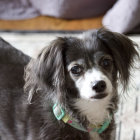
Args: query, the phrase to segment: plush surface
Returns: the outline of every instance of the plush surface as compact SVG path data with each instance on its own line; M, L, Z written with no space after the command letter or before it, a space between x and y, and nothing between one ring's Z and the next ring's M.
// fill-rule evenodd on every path
M10 33L2 32L4 33L0 33L0 37L1 36L15 47L18 49L14 48L6 42L1 39L0 42L0 63L2 67L1 66L0 73L0 78L4 77L5 81L7 77L11 76L11 80L6 82L8 82L14 86L14 88L17 87L19 88L23 86L24 82L14 84L14 79L18 77L19 75L19 79L23 80L23 70L24 66L28 63L29 59L30 59L26 54L30 55L31 57L35 57L38 52L52 40L56 38L58 36L63 36L66 34L62 34L56 33L57 34L51 33L34 33L30 34ZM125 95L121 96L120 94L121 98L119 109L116 115L117 130L116 135L116 140L140 140L140 110L140 94L139 96L140 90L140 83L139 76L140 78L140 73L139 69L134 70L136 71L133 70L133 78L132 76L130 87ZM130 38L134 41L140 45L140 36L131 36ZM7 85L7 83L3 84L3 79L0 79L0 86L3 87ZM7 56L11 58L11 62L6 62L6 58L5 56ZM21 69L19 71L18 69L19 65ZM3 55L5 59L4 58L2 62L2 57ZM7 71L11 73L9 74L5 70L9 70ZM15 76L11 75L12 73L14 74L15 72ZM78 34L74 34L75 36L80 35ZM21 53L22 50L25 54ZM13 56L12 54L14 54L14 58ZM1 70L3 69L4 71Z
M102 22L104 26L113 31L119 32L122 33L128 33L132 32L136 33L140 33L140 0L118 0L116 3L105 15Z
M47 15L57 17L73 19L74 18L85 18L90 17L97 16L104 13L113 5L116 0L105 0L107 1L101 0L75 0L77 1L69 0L11 0L13 1L7 0L1 0L0 3L0 19L21 19L30 18L41 15Z

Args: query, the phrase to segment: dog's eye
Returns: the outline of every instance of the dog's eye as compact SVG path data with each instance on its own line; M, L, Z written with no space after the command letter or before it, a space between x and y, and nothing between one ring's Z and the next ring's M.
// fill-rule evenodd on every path
M71 69L71 73L76 75L80 75L83 71L83 68L81 66L77 65L73 66Z
M108 58L106 58L101 61L101 66L105 67L106 68L112 65L112 60Z

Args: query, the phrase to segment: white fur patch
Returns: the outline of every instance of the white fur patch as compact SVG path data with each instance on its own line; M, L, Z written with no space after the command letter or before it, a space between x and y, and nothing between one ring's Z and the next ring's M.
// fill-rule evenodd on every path
M84 74L85 75L76 81L76 85L79 91L80 97L82 98L76 99L74 106L81 111L81 114L85 115L90 122L91 123L97 125L103 123L105 119L109 118L110 117L109 113L107 109L109 106L110 100L113 95L112 94L112 90L113 88L110 80L101 72L96 70L97 69L91 69L93 70L89 70ZM104 98L100 99L92 99L90 98L96 94L96 91L93 90L91 84L96 81L101 81L99 80L103 80L105 81L107 86L105 92L109 94Z
M107 87L105 91L105 93L111 94L112 92L112 85L110 81L102 72L97 70L93 68L92 70L89 70L82 76L76 81L76 87L78 88L80 95L81 98L88 100L96 100L91 98L92 97L96 95L96 90L95 92L92 88L92 86L95 82L103 80L106 83Z
M105 118L109 118L110 117L109 113L107 109L109 106L109 104L111 96L107 96L106 98L94 101L87 100L83 99L78 99L75 101L75 105L74 103L75 108L79 109L82 115L85 115L90 122L91 123L96 125L101 124L104 122Z
M101 140L101 139L98 133L96 132L91 132L90 135L90 140Z

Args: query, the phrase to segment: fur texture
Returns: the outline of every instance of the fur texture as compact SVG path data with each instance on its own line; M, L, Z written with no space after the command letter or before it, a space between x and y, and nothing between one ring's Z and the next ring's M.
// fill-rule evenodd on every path
M120 81L125 91L130 77L130 70L133 66L134 59L138 55L133 42L123 35L117 33L113 33L104 29L98 29L100 30L89 31L83 34L82 37L70 37L58 38L55 40L41 51L36 59L32 59L25 69L25 80L24 93L16 91L6 91L4 99L2 96L5 91L1 91L1 100L6 101L0 103L1 110L3 107L6 108L3 112L1 111L0 122L4 128L1 132L2 140L27 140L91 140L113 140L115 137L115 130L114 113L117 109L118 101L117 85ZM104 119L108 118L110 113L112 115L112 119L110 125L104 132L99 135L98 133L89 133L80 131L61 121L57 121L52 111L52 107L57 101L70 115L76 119L86 128L89 123L98 124L102 123ZM100 86L95 86L101 81L105 82ZM12 110L10 114L6 114L8 110ZM4 121L5 117L8 122Z

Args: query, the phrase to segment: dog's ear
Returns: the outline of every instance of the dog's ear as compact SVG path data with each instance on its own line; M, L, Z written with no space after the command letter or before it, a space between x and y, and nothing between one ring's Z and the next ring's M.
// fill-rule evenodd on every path
M41 51L36 59L31 60L31 61L28 65L25 72L25 82L26 82L25 86L25 90L29 92L30 93L29 97L29 101L31 101L32 97L35 92L41 88L40 85L46 87L52 88L57 90L57 96L59 96L57 99L61 100L61 94L64 93L65 88L65 76L64 65L64 61L63 56L64 58L63 52L64 54L65 39L63 38L59 38L50 43L50 46L46 47Z
M37 62L36 73L38 78L46 84L50 86L57 86L59 81L60 82L63 81L65 79L64 76L64 65L63 58L64 42L63 38L59 38L55 40L49 46L43 49L40 53L37 58ZM61 81L58 80L61 79Z
M137 53L136 47L137 45L127 37L124 35L114 32L109 31L105 29L100 29L97 33L98 40L99 38L103 44L109 49L114 59L115 63L117 69L119 74L119 78L121 81L123 85L124 89L125 89L128 83L130 75L130 70L133 66L136 56L138 56L138 51Z

